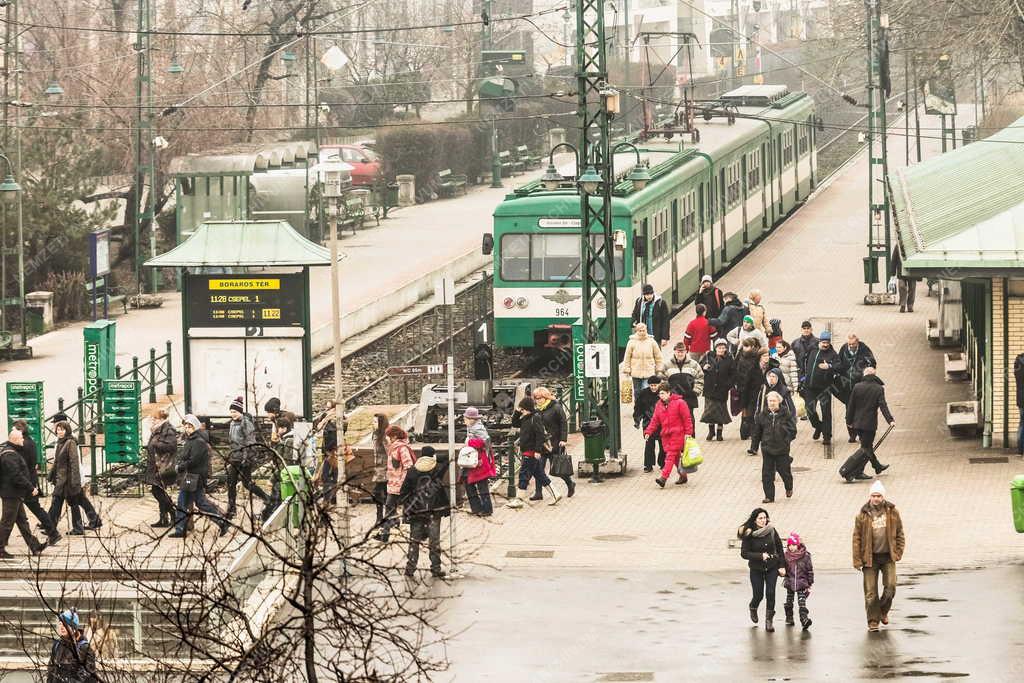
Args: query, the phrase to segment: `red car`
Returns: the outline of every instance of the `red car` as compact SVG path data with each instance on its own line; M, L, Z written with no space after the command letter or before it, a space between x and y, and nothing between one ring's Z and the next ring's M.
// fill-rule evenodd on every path
M383 174L383 164L381 159L374 151L359 145L330 145L321 147L319 155L320 161L342 161L352 166L351 177L353 186L371 186L380 180Z

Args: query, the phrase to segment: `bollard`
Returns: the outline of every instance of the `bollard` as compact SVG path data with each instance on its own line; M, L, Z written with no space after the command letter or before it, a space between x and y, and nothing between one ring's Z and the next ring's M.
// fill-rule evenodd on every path
M509 464L509 476L507 490L507 498L513 501L516 497L515 464L515 457L514 459L515 448L513 444L506 447L506 452Z
M139 379L139 364L137 356L132 356L132 379L136 381Z
M77 393L78 399L76 405L78 428L78 443L84 443L84 391L82 387L77 387Z
M149 403L156 403L156 390L155 386L156 382L156 353L154 348L150 348L149 375Z
M90 450L91 475L90 480L90 491L92 496L96 496L98 491L96 464L96 442L95 433L90 432L89 436Z
M120 365L115 365L115 378L117 379L121 379L122 375L121 374L121 369Z
M166 395L170 396L174 393L172 379L172 356L171 352L172 346L170 339L166 343Z

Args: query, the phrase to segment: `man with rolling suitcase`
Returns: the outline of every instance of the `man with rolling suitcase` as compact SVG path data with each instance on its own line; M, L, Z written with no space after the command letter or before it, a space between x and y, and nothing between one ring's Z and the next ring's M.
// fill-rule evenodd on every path
M878 378L874 367L866 367L863 371L863 378L853 386L847 405L846 421L849 429L859 439L861 446L847 461L840 470L840 474L848 481L872 479L864 471L866 464L870 461L877 475L890 467L879 462L875 453L874 439L878 428L877 414L879 409L890 426L883 439L896 424L885 400L884 383Z

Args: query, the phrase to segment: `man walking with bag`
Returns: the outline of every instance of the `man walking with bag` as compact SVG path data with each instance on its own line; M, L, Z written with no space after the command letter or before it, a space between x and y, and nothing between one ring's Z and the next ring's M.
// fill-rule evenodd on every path
M879 631L879 623L887 625L889 621L889 613L896 591L896 562L901 560L905 547L905 538L901 517L894 504L884 499L886 491L883 484L876 480L870 490L869 500L855 518L852 541L853 561L854 568L862 571L865 606L869 632ZM880 597L878 591L878 579L880 575L882 579L883 590Z
M847 474L847 480L871 478L864 473L864 467L869 459L877 475L890 467L881 463L875 454L873 443L878 427L878 412L880 411L890 426L894 428L895 422L885 399L884 384L877 376L874 367L864 368L863 378L854 386L847 403L846 420L849 431L859 437L861 448L868 457L858 470Z

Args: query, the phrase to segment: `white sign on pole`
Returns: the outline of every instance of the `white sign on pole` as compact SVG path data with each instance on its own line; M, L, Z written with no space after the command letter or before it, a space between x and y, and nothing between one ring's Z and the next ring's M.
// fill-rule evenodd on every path
M611 362L610 345L606 343L585 344L585 361L584 376L590 378L608 378L610 374Z

